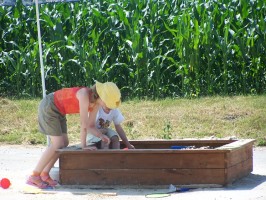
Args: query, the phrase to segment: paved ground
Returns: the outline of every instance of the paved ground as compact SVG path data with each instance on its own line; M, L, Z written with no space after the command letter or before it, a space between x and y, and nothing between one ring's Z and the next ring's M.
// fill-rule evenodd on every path
M12 183L10 188L5 190L0 187L0 199L7 200L13 199L20 200L24 199L35 200L35 199L42 200L50 199L57 200L95 200L99 199L104 200L134 200L155 199L157 198L148 198L144 196L148 194L168 191L168 188L154 188L146 189L142 188L114 187L105 188L95 187L65 187L61 186L54 191L48 191L48 193L40 194L26 194L24 193L26 185L25 182L27 175L29 175L45 147L21 146L8 146L4 145L0 147L0 179L4 177L9 178ZM214 200L266 200L266 148L254 148L253 168L253 172L247 176L226 187L220 188L200 188L181 193L172 193L169 197L160 198L166 200L193 200L197 199ZM56 164L53 173L54 177L58 176L58 169Z

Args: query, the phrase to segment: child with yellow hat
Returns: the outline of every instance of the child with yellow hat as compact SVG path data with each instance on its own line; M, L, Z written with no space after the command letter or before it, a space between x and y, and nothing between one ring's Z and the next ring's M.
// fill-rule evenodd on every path
M129 142L125 132L122 126L122 123L125 119L119 108L111 109L106 106L101 106L98 111L98 113L96 119L96 127L104 134L110 138L110 144L107 144L103 142L100 138L95 136L92 134L88 133L87 138L87 143L93 145L94 145L98 148L103 149L120 149L120 137L126 148L131 149L135 149L135 147ZM114 128L113 130L111 127L112 123Z
M108 144L110 143L110 139L99 131L95 125L97 113L100 106L104 106L113 109L118 108L121 103L121 94L119 89L115 83L111 82L100 83L96 80L96 84L90 88L86 87L79 87L65 88L51 93L42 99L39 106L38 113L39 130L41 132L49 137L50 144L43 153L40 159L32 173L28 178L27 183L34 186L41 188L54 187L58 183L49 176L49 172L58 158L56 151L57 150L68 146L69 142L67 131L66 114L80 114L80 122L81 132L80 130L81 145L82 149L92 150L92 147L87 147L86 140L87 131L88 132L101 139L104 143Z

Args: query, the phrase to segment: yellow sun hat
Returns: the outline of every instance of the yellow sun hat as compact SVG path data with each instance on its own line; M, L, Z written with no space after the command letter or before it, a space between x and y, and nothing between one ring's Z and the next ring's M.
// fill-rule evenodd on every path
M117 108L120 106L121 102L121 94L119 89L115 83L111 82L99 83L101 82L96 81L96 90L98 94L101 99L106 105L108 108L113 109Z

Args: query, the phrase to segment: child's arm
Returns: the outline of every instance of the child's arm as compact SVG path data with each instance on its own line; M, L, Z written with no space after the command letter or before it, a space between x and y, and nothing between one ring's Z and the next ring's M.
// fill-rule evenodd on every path
M128 149L135 149L135 147L129 143L129 142L126 135L124 130L120 124L116 125L115 124L115 128L120 137L125 145L126 145Z
M108 144L110 143L110 139L99 130L96 126L95 122L98 110L97 105L95 105L93 109L89 114L88 125L88 129L86 130L88 130L84 136L86 140L86 137L88 132L97 137L101 139L104 143Z
M88 117L88 113L89 101L87 90L84 88L83 88L78 91L77 95L78 101L79 99L80 115L81 133L80 137L81 141L81 147L84 148L86 147L86 136L88 131L97 137L101 138L104 142L109 143L110 143L110 139L106 136L104 135L96 128L95 123L98 107L96 104L93 109L90 113Z

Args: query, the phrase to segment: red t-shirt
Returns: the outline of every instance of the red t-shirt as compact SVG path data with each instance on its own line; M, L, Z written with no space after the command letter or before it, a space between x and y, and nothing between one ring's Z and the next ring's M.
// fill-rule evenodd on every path
M54 93L54 102L60 113L64 115L68 114L72 114L79 113L79 101L76 96L77 91L84 87L74 87L72 88L64 88L55 92ZM90 112L92 108L88 107L88 112ZM91 91L92 90L88 91L91 92Z

